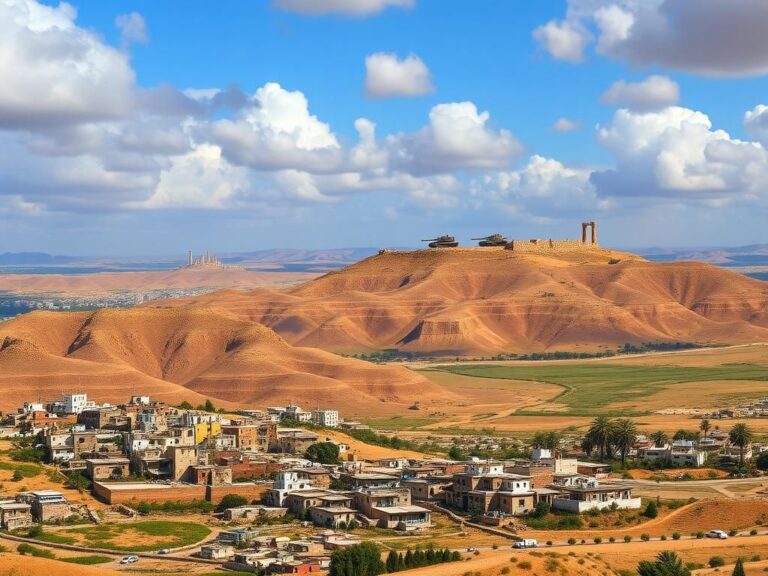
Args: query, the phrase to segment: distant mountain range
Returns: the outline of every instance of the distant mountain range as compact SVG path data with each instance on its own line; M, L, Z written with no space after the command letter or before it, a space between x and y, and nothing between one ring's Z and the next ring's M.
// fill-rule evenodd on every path
M700 261L723 266L768 266L768 244L757 244L738 247L705 247L683 248L653 248L641 249L634 251L650 260L661 262L688 260Z
M60 265L79 262L83 259L77 257L54 255L37 252L24 252L16 253L6 252L0 254L0 266L42 265Z
M260 264L274 265L265 268L281 269L291 271L327 270L341 267L357 262L378 252L378 247L357 247L353 248L309 249L269 249L246 252L221 253L220 258L224 263L241 265L245 267L256 267ZM724 266L768 266L768 244L757 244L738 247L690 247L686 248L656 247L631 250L647 259L658 262L686 261L693 260ZM0 266L61 266L90 264L107 267L111 270L123 268L131 270L173 268L184 263L184 257L172 258L167 257L127 258L93 258L58 255L36 252L25 252L13 253L7 252L0 254Z

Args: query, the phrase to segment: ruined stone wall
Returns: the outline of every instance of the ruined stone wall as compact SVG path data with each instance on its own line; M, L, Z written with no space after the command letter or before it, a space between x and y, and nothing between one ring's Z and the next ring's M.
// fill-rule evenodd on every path
M506 249L515 251L516 252L535 253L584 251L598 249L600 245L588 243L584 243L579 240L565 240L538 239L534 240L514 240L507 244Z

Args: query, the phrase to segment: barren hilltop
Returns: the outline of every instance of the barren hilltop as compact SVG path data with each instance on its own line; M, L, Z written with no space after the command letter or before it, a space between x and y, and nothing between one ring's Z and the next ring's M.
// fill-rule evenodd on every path
M211 306L225 309L238 317L268 325L292 344L345 352L390 349L446 354L503 353L555 350L595 350L631 342L680 341L708 344L742 343L768 340L768 284L706 264L694 262L654 263L632 254L593 247L588 249L520 251L497 248L466 248L384 252L297 286L281 290L262 288L247 292L224 291L186 299L148 304L192 308Z
M0 325L0 409L13 408L34 397L54 398L62 392L77 389L85 391L96 401L125 401L137 390L173 404L186 400L195 405L210 397L223 406L250 404L260 405L281 404L293 400L309 406L322 405L332 396L334 406L353 416L360 405L377 406L384 412L402 410L416 399L426 402L446 398L441 389L415 372L396 366L381 366L342 357L316 349L292 347L270 329L221 310L202 307L193 309L159 309L143 308L82 313L33 312Z

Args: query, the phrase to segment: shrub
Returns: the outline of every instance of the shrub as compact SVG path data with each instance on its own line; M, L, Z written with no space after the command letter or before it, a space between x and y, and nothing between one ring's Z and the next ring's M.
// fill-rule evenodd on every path
M23 473L20 470L16 469L13 474L12 479L12 481L17 482L18 482L24 479Z
M650 540L650 535L646 533L643 533L640 537L642 541L646 542Z
M625 541L623 542L629 543L632 539L633 538L629 535L625 535L623 539Z
M681 537L680 533L678 532L674 532L672 535L673 540L679 540Z
M752 536L754 536L758 534L758 530L756 529L751 529L749 533Z
M511 571L509 567L506 566L501 569L500 573L503 575L509 574Z
M244 497L240 495L234 494L227 494L223 496L220 502L216 508L216 510L220 512L230 508L234 508L244 506L248 504L248 500Z
M529 570L532 568L532 564L528 561L522 561L517 564L518 567L523 570Z
M493 543L492 545L492 549L495 550L499 549L498 548L498 544L497 543Z
M615 537L611 536L610 538L609 536L609 542L611 543L615 543Z
M733 529L729 531L729 536L732 537L736 536L738 534L738 530L734 529Z
M665 541L667 540L667 536L665 535L661 535L661 538L660 536L661 541Z
M721 567L725 565L725 561L722 557L718 556L714 556L709 559L708 564L711 568Z
M602 543L602 538L598 537L595 537L593 541L594 541L595 544L598 544Z
M576 543L576 539L574 538L569 538L568 540L568 544L571 545L575 545Z
M653 519L658 516L658 509L655 500L650 500L646 508L643 513L646 518Z
M549 539L546 543L547 546L552 546L553 544L554 543L550 540Z
M700 531L695 534L696 539L703 539L704 537L704 533Z

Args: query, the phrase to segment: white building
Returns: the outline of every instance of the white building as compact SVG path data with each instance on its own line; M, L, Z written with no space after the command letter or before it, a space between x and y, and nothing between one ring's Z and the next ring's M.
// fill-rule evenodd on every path
M337 410L323 409L319 409L312 412L311 416L313 424L324 427L333 428L337 428L339 424L339 414Z
M79 414L87 408L95 407L95 402L89 402L86 393L69 393L63 395L62 399L64 407L64 412L68 414Z
M615 484L601 485L596 479L588 478L578 478L568 486L557 486L562 495L552 498L552 509L575 513L581 513L591 510L601 510L609 508L624 509L639 509L642 505L641 498L632 498L632 489L627 486Z

